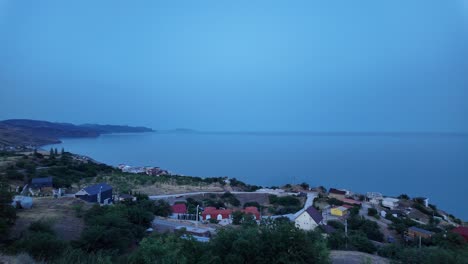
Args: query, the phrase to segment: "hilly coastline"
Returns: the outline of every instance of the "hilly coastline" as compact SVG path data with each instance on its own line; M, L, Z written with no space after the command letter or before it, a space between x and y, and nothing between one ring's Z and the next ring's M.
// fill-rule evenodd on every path
M60 138L72 138L93 137L97 137L102 134L117 133L132 133L153 132L153 129L145 127L135 127L123 125L107 125L89 124L77 125L69 123L60 123L44 121L24 119L11 119L9 120L0 121L0 146L6 147L9 146L39 146L48 144L61 143Z

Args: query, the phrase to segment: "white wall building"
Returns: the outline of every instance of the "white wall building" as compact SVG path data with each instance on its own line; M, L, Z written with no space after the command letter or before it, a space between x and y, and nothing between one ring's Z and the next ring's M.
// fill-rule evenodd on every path
M383 198L382 202L382 206L392 209L396 208L398 205L399 199L388 197L384 198Z
M316 209L312 206L301 212L295 217L294 221L296 226L301 229L304 230L314 230L317 226L321 224L323 219L322 214Z

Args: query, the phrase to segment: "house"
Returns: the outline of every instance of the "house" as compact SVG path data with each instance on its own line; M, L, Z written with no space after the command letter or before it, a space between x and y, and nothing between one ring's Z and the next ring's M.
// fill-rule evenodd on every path
M53 186L53 181L52 177L44 177L40 178L33 178L31 183L31 187L35 189L48 188L52 188Z
M232 214L232 210L228 209L217 209L214 207L206 207L202 213L202 220L204 220L215 219L219 221L225 219L230 219Z
M185 203L178 203L180 204L175 204L171 206L172 212L172 216L177 218L177 216L188 213L187 212L187 207Z
M305 210L299 212L295 218L294 219L295 225L299 228L305 230L314 230L317 226L321 224L323 219L322 214L316 209L312 206L311 206Z
M464 237L465 241L468 242L468 227L459 226L459 227L453 229L452 232L459 234L463 237Z
M430 238L434 233L430 231L421 228L415 227L414 226L409 228L408 229L406 236L411 239L412 239L420 237L423 238Z
M335 207L331 209L331 213L332 215L341 217L347 214L348 208L344 207L345 206L341 206L339 207Z
M341 200L346 204L354 206L356 205L359 206L363 203L362 202L352 199L345 198Z
M253 206L249 207L247 207L243 210L242 211L243 213L248 214L252 214L258 222L259 219L260 221L260 212L259 212L257 207Z
M398 207L398 205L399 199L388 197L384 197L382 201L382 206L386 207L390 209L394 209L394 208Z
M346 191L340 190L334 188L330 188L328 197L333 198L340 200L341 200L345 199Z
M383 195L381 193L375 192L367 192L366 197L367 199L370 203L375 205L380 204L380 203L383 199Z
M79 198L85 201L95 203L104 203L108 202L112 200L112 187L109 185L105 183L99 183L94 185L81 189L79 192L78 191L75 195L76 198Z

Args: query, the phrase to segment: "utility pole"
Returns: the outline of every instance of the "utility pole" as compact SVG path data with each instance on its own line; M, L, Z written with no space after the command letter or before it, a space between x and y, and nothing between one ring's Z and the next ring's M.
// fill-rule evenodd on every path
M348 249L348 232L347 219L345 219L345 248Z
M419 249L421 249L421 236L419 236Z
M196 226L198 229L198 220L199 216L198 212L199 208L199 205L197 205L196 210Z

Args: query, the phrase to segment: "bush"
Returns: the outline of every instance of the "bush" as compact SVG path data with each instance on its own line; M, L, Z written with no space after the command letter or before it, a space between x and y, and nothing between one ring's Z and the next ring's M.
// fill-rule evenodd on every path
M371 241L364 234L360 233L355 233L349 237L350 244L354 247L359 251L369 253L374 253L377 249Z
M226 203L228 203L235 207L240 206L240 202L233 194L229 192L225 192L221 197L222 200Z
M368 208L368 216L375 216L379 213L378 212L375 208Z
M285 206L301 206L301 203L299 199L293 196L287 196L279 197L275 195L269 195L269 202L272 204L280 205Z
M153 212L156 215L166 217L172 214L172 209L168 202L164 200L158 200L155 204L155 206Z
M22 252L26 252L38 260L42 260L49 261L59 257L66 248L67 244L63 241L58 239L57 238L49 225L43 222L36 222L31 224L26 233L17 241L12 244L11 249L12 251L17 253Z

